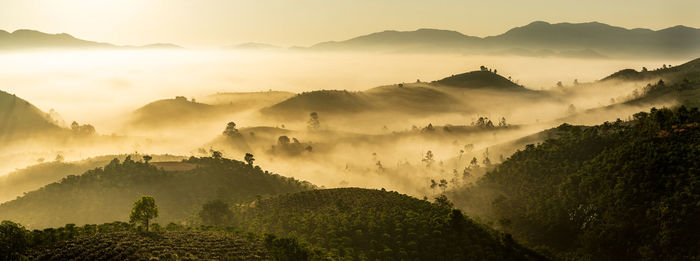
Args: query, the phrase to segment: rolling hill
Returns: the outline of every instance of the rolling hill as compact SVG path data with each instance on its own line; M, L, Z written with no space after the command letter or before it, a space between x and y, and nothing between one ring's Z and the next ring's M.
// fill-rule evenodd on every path
M59 181L67 176L79 174L89 170L107 165L112 159L117 158L123 161L128 155L110 155L108 156L100 156L74 162L69 162L57 161L41 163L17 170L0 177L0 202L3 202L14 199L20 196L25 192L29 192L40 188L51 183ZM167 155L152 155L154 161L170 161L184 159L182 157Z
M143 49L182 48L172 44L167 44L161 43L142 46L119 46L107 43L94 42L76 38L66 33L54 34L50 34L32 30L21 29L23 30L17 30L11 33L0 29L0 50L41 49L106 49L145 48Z
M134 111L131 116L129 123L135 126L142 127L165 126L176 126L187 122L194 123L217 117L222 115L227 112L223 108L216 106L188 100L185 97L179 96L173 99L165 99L156 101L148 104Z
M294 235L340 259L397 260L407 259L424 260L537 260L542 258L533 252L520 246L507 235L501 235L478 224L466 217L458 210L449 208L449 203L432 203L394 192L379 190L352 188L316 190L278 196L258 201L251 207L243 207L237 217L237 223L242 227L254 232L274 233L280 235Z
M432 82L434 84L454 87L476 89L481 89L488 88L492 90L523 91L528 90L523 87L495 73L488 71L482 70L480 71L474 71L456 75Z
M28 193L19 198L0 205L0 220L12 220L33 228L53 227L69 223L82 225L108 222L127 219L133 201L144 195L151 195L157 200L161 213L159 221L164 223L184 220L194 215L200 206L208 200L219 199L235 202L250 201L258 195L274 195L282 193L295 192L314 188L310 184L270 173L244 163L223 158L191 158L183 163L197 166L188 170L180 171L168 171L162 170L149 163L136 162L127 157L123 162L115 158L106 166L85 172L81 175L72 175Z
M561 23L553 24L537 21L524 26L514 28L502 34L483 38L469 36L453 31L433 29L421 29L414 31L386 31L369 34L338 42L324 42L311 46L310 50L340 50L396 52L443 52L511 54L533 56L547 56L551 55L600 58L605 56L620 57L672 57L683 58L700 55L700 29L681 26L677 26L655 31L648 29L628 29L596 22L584 23Z

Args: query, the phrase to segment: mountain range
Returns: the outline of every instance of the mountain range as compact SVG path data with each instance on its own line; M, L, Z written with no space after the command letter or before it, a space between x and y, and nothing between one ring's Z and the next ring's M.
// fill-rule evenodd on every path
M23 30L17 30L11 33L0 29L0 50L35 49L123 49L154 49L177 48L182 48L176 45L164 43L159 43L141 46L121 46L108 43L95 42L79 39L65 33L55 34L50 34L32 30L21 29Z
M348 40L324 42L308 47L312 50L403 52L448 52L494 54L510 54L534 56L547 56L551 55L585 57L641 57L696 57L700 52L700 29L683 26L676 26L660 30L640 29L627 29L597 22L583 23L560 23L554 24L537 21L524 26L513 28L502 34L482 38L463 34L455 31L432 29L420 29L413 31L384 31L356 37Z

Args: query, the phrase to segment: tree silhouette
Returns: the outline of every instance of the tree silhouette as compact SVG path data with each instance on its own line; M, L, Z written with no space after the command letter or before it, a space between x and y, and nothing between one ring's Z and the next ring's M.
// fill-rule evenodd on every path
M284 146L284 145L288 145L290 142L290 140L288 136L283 136L285 135L278 137L278 144Z
M147 165L151 159L152 161L152 156L148 155L144 155L143 158L144 161Z
M254 155L250 153L246 153L244 157L244 161L250 166L252 166L254 161L255 161Z
M422 160L426 165L427 168L430 168L434 162L435 162L433 152L429 150L430 151L427 151L425 156Z
M158 217L158 208L153 197L149 196L144 196L136 201L135 200L130 216L130 223L141 223L145 228L146 232L150 231L149 230L149 220Z
M317 112L311 112L310 114L310 118L308 122L308 129L311 130L318 130L320 127L320 122L319 117Z
M226 127L224 131L223 130L223 134L229 136L234 136L232 135L238 134L238 130L236 128L236 124L233 122L229 122Z

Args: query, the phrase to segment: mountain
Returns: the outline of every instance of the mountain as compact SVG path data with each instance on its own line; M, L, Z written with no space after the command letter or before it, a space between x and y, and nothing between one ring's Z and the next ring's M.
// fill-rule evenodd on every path
M27 101L20 98L15 95L0 91L0 142L8 141L14 139L51 131L58 131L62 130L48 114L42 111Z
M361 92L352 92L337 90L320 90L318 91L304 92L274 105L262 109L261 112L270 115L291 115L305 117L311 112L328 113L349 113L366 111L372 108L372 104L366 95Z
M243 43L224 47L224 49L241 50L277 50L282 49L282 47L270 44L251 42L246 42L248 43Z
M479 42L480 38L468 36L455 31L431 29L419 29L419 30L407 32L390 30L357 37L341 42L326 42L317 44L311 47L311 49L322 50L338 50L353 49L376 50L384 50L388 48L399 50L422 50L452 48L462 48Z
M635 114L632 121L607 122L597 126L569 126L559 129L567 132L537 145L531 144L511 156L473 186L456 190L450 195L457 205L465 208L466 213L475 213L530 246L547 249L563 259L596 260L694 260L700 257L700 210L697 205L700 200L700 137L700 113L697 108L680 107L676 109L653 109Z
M0 205L0 220L12 220L33 228L53 227L69 223L78 224L95 224L118 220L125 221L134 201L144 195L151 195L157 200L160 211L159 223L178 222L195 215L203 203L210 200L219 199L231 202L246 202L254 199L259 195L274 195L282 193L296 192L313 188L311 184L264 171L257 167L250 166L244 163L223 158L191 158L187 161L171 163L180 166L169 166L170 171L163 169L162 164L137 162L128 157L122 161L115 159L102 168L97 168L78 175L71 175L34 191L29 192L18 198Z
M678 57L683 58L700 55L700 29L681 26L677 26L655 31L648 29L627 29L597 22L583 23L561 23L553 24L537 21L527 25L514 28L502 34L483 38L469 36L453 31L430 29L421 29L414 31L385 31L357 37L345 41L320 43L309 47L313 50L342 50L396 52L448 52L469 53L512 54L535 56L558 56L596 58L607 57Z
M49 34L33 30L22 29L10 33L0 29L0 50L38 49L103 49L126 48L155 48L159 49L168 48L182 48L172 44L165 44L161 43L142 46L119 46L107 43L103 43L84 40L76 38L66 33L54 34Z
M510 237L488 229L465 216L459 210L450 208L449 202L439 200L434 203L393 192L378 190L355 188L315 190L282 195L258 201L252 207L242 207L236 215L236 223L249 231L289 236L293 235L315 247L323 249L342 260L403 260L407 259L426 260L538 260L543 258L513 241Z

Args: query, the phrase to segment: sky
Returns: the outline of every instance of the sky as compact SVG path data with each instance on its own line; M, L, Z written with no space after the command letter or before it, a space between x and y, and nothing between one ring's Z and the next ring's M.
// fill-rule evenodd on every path
M343 40L369 33L386 30L413 30L421 28L430 28L456 30L468 35L484 36L501 34L511 28L525 25L533 21L562 22L587 22L596 21L628 28L640 28L661 29L677 25L700 27L700 0L536 0L527 1L519 0L460 1L456 0L250 0L0 0L0 29L10 31L21 29L32 29L50 33L68 33L82 39L126 45L138 45L162 42L172 43L191 48L214 48L247 42L269 43L284 46L308 46L322 41Z

